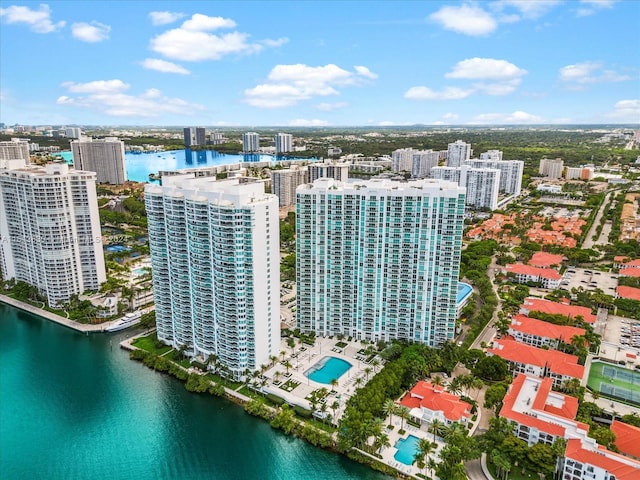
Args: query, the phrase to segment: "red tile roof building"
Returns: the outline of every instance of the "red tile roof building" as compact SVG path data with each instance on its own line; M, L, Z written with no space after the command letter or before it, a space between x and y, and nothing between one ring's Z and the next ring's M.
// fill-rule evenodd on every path
M608 450L601 446L594 446L578 439L570 439L567 443L564 459L561 466L563 480L638 480L640 476L640 462Z
M530 266L542 268L551 268L555 266L560 266L564 258L562 255L552 254L544 252L537 252L533 254L531 259L527 262Z
M508 337L493 341L493 347L487 350L488 354L501 357L508 363L512 371L540 377L550 377L553 381L553 386L560 389L567 380L575 378L580 379L584 376L584 366L578 364L578 357L554 350L548 350L520 343Z
M615 433L616 437L615 445L622 454L640 459L640 427L638 427L614 420L611 426L611 430Z
M542 288L550 289L552 290L558 288L562 275L556 270L548 268L541 268L518 263L514 264L507 264L504 268L504 273L516 275L515 276L518 283L525 283L532 282L541 283Z
M575 306L554 302L548 300L531 297L527 297L520 308L520 312L528 316L531 311L536 311L544 313L561 315L573 319L580 315L586 323L595 323L596 319L596 316L592 314L590 308L579 306Z
M400 404L409 408L412 416L421 423L430 423L433 419L437 419L446 424L457 422L467 425L468 421L471 416L471 410L472 406L455 395L446 392L442 386L436 386L426 381L420 381L401 399Z
M640 301L640 288L638 288L627 286L617 286L616 291L617 297Z
M548 346L552 348L557 348L560 341L569 344L574 336L584 336L586 332L585 329L571 326L558 325L518 314L513 317L509 330L509 334L517 341L529 345L537 347Z
M639 268L632 266L629 267L625 266L624 268L620 268L619 272L619 276L638 277L640 277L640 268Z
M530 446L540 442L550 445L558 438L569 439L569 438L588 439L589 425L575 420L578 407L578 399L552 390L552 378L540 378L519 374L513 382L503 400L503 405L500 411L499 416L516 423L515 435L526 442Z

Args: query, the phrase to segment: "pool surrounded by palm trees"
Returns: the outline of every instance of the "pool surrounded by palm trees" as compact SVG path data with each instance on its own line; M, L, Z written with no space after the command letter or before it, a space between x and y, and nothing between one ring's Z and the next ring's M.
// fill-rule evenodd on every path
M340 358L330 356L326 356L319 361L304 373L305 376L316 382L326 384L331 384L332 380L337 380L352 367L352 364Z
M395 460L402 463L406 465L411 465L414 463L414 459L415 455L418 451L418 446L419 438L410 434L406 439L402 438L398 439L398 440L394 446L398 450L394 455Z

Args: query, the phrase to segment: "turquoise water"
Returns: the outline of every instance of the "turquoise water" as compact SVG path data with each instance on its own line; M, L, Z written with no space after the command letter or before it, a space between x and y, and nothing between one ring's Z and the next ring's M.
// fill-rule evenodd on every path
M471 285L468 284L463 282L459 282L458 285L457 292L457 296L456 303L459 304L469 295L472 293L472 289Z
M333 379L338 379L351 368L352 365L347 361L334 357L325 357L305 372L305 376L316 382L326 384L330 384Z
M414 460L414 456L417 451L418 437L412 436L414 435L410 435L405 439L402 438L398 440L394 446L398 450L394 456L396 460L406 465L412 465Z
M149 270L145 268L141 267L133 270L131 271L135 274L139 276L149 273Z
M247 415L242 408L222 399L188 393L181 382L162 374L156 373L132 360L117 346L127 333L83 335L0 303L0 478L7 480L37 479L59 480L149 480L162 479L267 480L380 479L387 478L341 456L321 450L274 430L264 421Z
M145 182L149 181L149 174L161 171L212 166L245 162L272 162L277 159L274 155L252 154L225 154L210 150L193 151L189 149L139 154L126 153L126 162L127 180ZM303 159L311 162L316 159ZM290 157L290 160L296 158Z
M126 246L120 245L112 245L104 248L107 252L113 253L117 252L119 253L123 252L127 252L131 250L131 248Z

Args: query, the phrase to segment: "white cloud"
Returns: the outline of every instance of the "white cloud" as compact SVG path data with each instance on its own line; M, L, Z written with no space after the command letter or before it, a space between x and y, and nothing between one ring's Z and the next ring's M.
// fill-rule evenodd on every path
M69 92L76 93L96 93L101 94L116 93L125 91L129 89L131 86L118 79L114 79L112 80L101 80L84 83L65 82L61 85L66 88Z
M473 86L475 91L484 93L488 95L495 96L500 96L507 95L514 92L521 83L521 79L515 78L510 80L493 83L474 83Z
M470 123L475 124L524 124L539 123L543 122L543 118L539 116L522 111L516 111L510 114L490 113L482 114L474 117Z
M71 29L73 37L79 40L90 43L97 43L108 39L111 28L110 26L94 21L90 23L81 22L72 24Z
M522 18L534 20L540 18L546 14L557 5L563 2L560 0L499 0L492 5L493 8L500 10L511 7L518 11L519 14Z
M266 39L261 41L260 43L268 47L272 47L273 48L281 46L287 43L288 43L289 39L286 37L280 37L282 38L274 39Z
M290 106L317 96L339 95L338 87L361 85L369 79L374 78L375 74L365 67L360 67L353 72L341 68L333 64L315 67L302 64L293 64L291 65L276 65L267 76L266 82L244 91L244 101L250 105L262 108L277 108Z
M166 73L173 73L185 75L189 75L191 72L185 68L172 62L167 61L160 59L156 59L146 58L141 64L144 68L161 72Z
M27 24L32 32L39 33L50 33L60 29L67 23L64 21L53 23L51 19L51 10L47 4L40 4L38 10L33 10L25 6L19 6L13 5L6 8L0 8L0 17L5 19L8 24L18 23Z
M360 75L370 79L377 79L378 75L370 71L367 67L363 66L354 66L354 70Z
M320 110L321 111L331 111L347 107L349 103L345 102L338 102L332 103L324 102L316 105L316 109Z
M584 5L576 11L577 16L581 17L585 16L589 16L595 13L599 10L612 8L616 0L581 0L579 4Z
M169 24L174 22L186 16L184 13L165 11L154 11L149 13L151 20L152 24L156 26Z
M622 100L617 102L614 106L614 110L605 115L608 118L624 123L640 123L640 99L632 99L628 100Z
M183 23L181 27L183 29L193 31L206 31L215 30L223 28L234 28L237 24L231 19L220 17L212 17L205 15L196 13L188 20Z
M459 118L458 114L452 113L451 112L444 114L442 117L443 120L456 120Z
M627 75L621 75L612 70L604 70L602 64L595 62L582 62L562 67L559 72L559 77L561 81L566 83L570 88L581 87L588 84L599 83L608 83L626 81L632 78Z
M446 78L465 79L483 79L500 80L516 78L524 75L528 72L507 61L490 58L483 58L473 57L475 58L466 59L459 62L453 67L452 71L445 75Z
M189 19L184 21L180 27L168 30L152 38L150 42L150 49L168 58L184 61L195 61L218 60L229 54L250 54L259 52L266 47L278 47L289 41L287 38L267 39L256 42L249 42L249 34L236 31L225 33L210 33L214 30L236 28L236 23L232 19L220 17L213 17L201 14L195 14Z
M327 126L331 124L328 121L317 119L293 119L288 124L289 126L302 127L310 127Z
M411 100L451 100L462 99L472 94L474 90L455 87L446 87L441 91L435 91L425 86L416 86L408 89L404 94L404 98Z
M105 81L96 81L83 84L71 82L66 82L62 85L67 88L70 93L87 93L87 96L77 96L73 97L65 95L61 96L57 99L57 104L81 107L97 111L105 115L114 116L139 117L158 117L166 113L177 113L184 114L185 112L206 110L202 105L192 104L181 99L163 96L160 90L151 88L139 95L131 95L122 93L130 87L119 80L109 80Z
M430 15L429 19L439 24L445 29L471 36L482 36L492 33L497 27L497 22L490 14L481 8L473 4L464 4L460 6L445 6Z

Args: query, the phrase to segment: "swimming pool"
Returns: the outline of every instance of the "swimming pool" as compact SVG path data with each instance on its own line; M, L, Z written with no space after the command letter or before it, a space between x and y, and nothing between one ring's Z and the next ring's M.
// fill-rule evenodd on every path
M133 270L132 271L133 274L140 276L147 274L149 271L147 268L141 267Z
M111 253L117 252L119 253L123 252L127 252L131 250L131 248L126 246L120 245L112 245L105 247L105 250Z
M333 379L338 379L353 366L348 362L339 358L328 356L322 359L303 374L315 382L326 384L330 384Z
M466 297L472 293L472 289L471 285L468 284L463 282L459 282L458 284L457 293L457 300L456 298L457 303L461 303L465 298Z
M406 465L412 465L414 461L414 457L418 450L418 446L417 448L419 438L412 435L410 435L405 439L402 438L398 440L394 446L397 450L394 456L395 460L396 460Z

